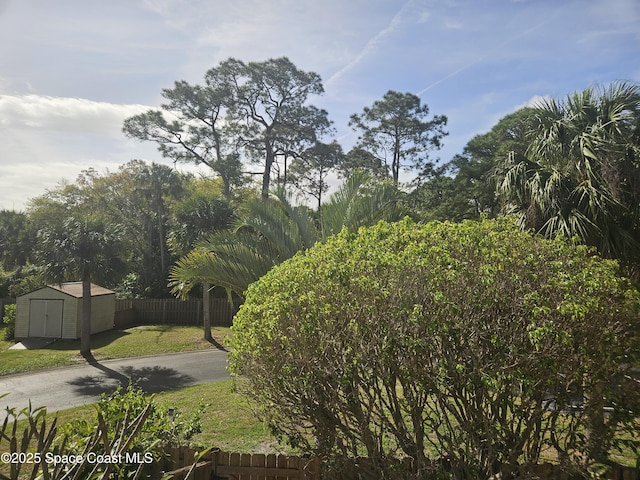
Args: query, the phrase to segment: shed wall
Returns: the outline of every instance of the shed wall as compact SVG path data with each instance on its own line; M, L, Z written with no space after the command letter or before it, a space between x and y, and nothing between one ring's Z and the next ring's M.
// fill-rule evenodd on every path
M16 312L15 333L14 335L16 339L22 339L28 337L29 322L29 298L24 296L16 298Z
M77 322L77 316L79 299L67 295L63 295L66 297L64 310L63 312L62 339L74 339L78 338L75 333Z
M30 304L32 299L41 300L63 300L62 325L62 338L74 338L73 333L69 334L69 330L74 331L75 327L75 307L76 299L49 287L45 287L28 294L21 296L16 299L16 318L15 339L29 338Z
M91 334L102 332L108 330L113 329L114 325L115 311L115 293L113 294L96 296L92 297L91 318ZM81 334L82 318L83 309L82 306L82 299L77 299L78 304L77 309L76 338L80 338Z
M62 325L62 339L76 339L81 337L82 311L82 299L78 298L48 287L44 287L31 293L16 298L16 316L15 339L29 338L30 308L31 299L44 300L63 300ZM97 333L112 329L114 325L115 309L115 293L92 297L92 322L91 334Z

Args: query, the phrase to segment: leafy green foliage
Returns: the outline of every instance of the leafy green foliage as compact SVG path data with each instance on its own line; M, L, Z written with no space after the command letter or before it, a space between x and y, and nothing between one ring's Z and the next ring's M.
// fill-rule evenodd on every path
M341 146L335 140L330 143L318 143L305 151L293 160L287 173L289 181L303 194L315 199L317 203L317 212L321 210L322 201L326 195L329 188L327 178L330 172L344 162L344 155Z
M28 216L24 213L1 209L0 212L0 267L6 270L12 270L18 267L26 265L33 247L35 240L34 232L30 225Z
M535 122L531 143L524 158L517 156L506 157L501 169L499 190L508 207L519 215L520 222L526 228L533 228L549 237L560 235L571 237L577 234L585 244L595 246L603 256L622 260L637 278L640 274L640 85L629 82L615 82L607 87L586 89L568 96L564 101L549 100L542 103L534 110Z
M9 341L14 339L15 330L16 312L16 304L11 304L4 307L4 313L3 322L5 326L4 333L4 340Z
M96 405L97 421L73 420L59 428L60 434L65 437L68 447L74 451L84 451L89 447L98 454L109 453L101 448L100 444L92 446L94 433L100 426L110 445L116 442L120 433L120 426L144 415L144 419L137 427L135 437L127 444L126 451L139 453L141 458L150 453L156 461L162 459L164 447L184 445L196 434L201 431L201 416L204 412L206 406L201 402L198 410L186 419L178 409L171 409L157 404L153 397L147 398L142 389L130 384L126 389L120 387L110 396L103 394Z
M31 406L19 411L11 408L7 409L7 417L0 429L0 451L9 452L11 462L0 462L0 480L18 480L23 478L68 479L84 479L107 480L113 478L131 479L142 478L158 478L160 473L156 459L151 452L136 456L130 455L152 410L152 404L146 404L137 415L128 409L122 413L114 423L108 425L99 411L97 421L86 434L82 446L62 431L66 429L58 427L57 418L50 420L44 407L33 408Z
M228 86L210 81L205 86L191 85L184 81L176 81L173 89L163 89L162 96L169 102L161 106L163 110L152 110L127 118L123 125L123 131L127 136L143 141L154 142L163 156L178 162L200 164L205 165L221 177L225 196L230 196L232 187L242 184L241 162L234 147L235 140L229 124L224 121L225 107L229 100Z
M600 259L588 248L523 232L509 219L417 225L410 220L360 229L357 235L346 230L277 267L248 289L246 300L234 322L230 366L274 432L305 449L330 457L367 455L381 478L391 478L393 457L412 457L415 476L433 467L437 459L448 464L454 478L486 478L501 471L504 479L523 465L536 463L544 452L554 449L565 468L586 468L595 461L602 461L615 446L614 432L634 428L633 414L640 406L639 384L631 379L630 366L639 362L639 294L618 274L615 262Z
M533 108L523 108L502 118L489 132L475 136L465 146L462 154L456 156L446 165L433 170L431 177L422 182L411 193L412 203L422 218L428 220L445 220L460 221L466 219L478 219L483 215L494 217L500 213L501 205L496 190L496 168L508 158L519 161L524 160L535 118Z
M210 236L203 241L190 253L177 262L170 275L170 283L173 293L184 297L198 283L207 283L224 288L242 297L249 284L257 280L274 266L346 227L352 230L364 225L370 225L381 219L394 220L400 218L404 211L399 205L400 191L389 182L372 182L368 175L357 172L322 206L319 229L306 206L294 206L290 197L283 191L276 191L273 198L248 200L244 215L236 222L232 231L222 231Z
M371 158L367 159L366 155L358 154L351 160L364 161L360 166L369 165L375 171L381 171L375 165L382 164L396 186L399 182L400 172L406 170L420 173L431 168L432 164L427 161L429 150L440 148L442 138L448 134L444 131L447 121L446 116L438 115L428 118L429 110L428 105L422 105L419 97L410 93L404 94L390 90L370 107L365 107L362 113L351 115L350 124L359 134L358 149L371 154L379 162L371 162Z

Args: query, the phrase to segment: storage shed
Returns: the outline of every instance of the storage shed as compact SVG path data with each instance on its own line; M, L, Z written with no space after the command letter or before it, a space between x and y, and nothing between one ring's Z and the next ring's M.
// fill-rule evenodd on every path
M15 339L39 337L69 339L80 339L82 320L82 282L72 282L47 286L16 298L16 306ZM92 299L91 314L91 334L112 329L114 325L115 305L115 292L91 283L91 295Z

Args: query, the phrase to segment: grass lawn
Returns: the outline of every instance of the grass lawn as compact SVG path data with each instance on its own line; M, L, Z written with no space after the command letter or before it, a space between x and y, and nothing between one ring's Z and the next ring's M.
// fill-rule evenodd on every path
M299 453L289 448L281 445L268 431L264 424L255 417L244 396L233 391L233 384L230 380L182 388L167 392L156 393L154 397L157 403L169 407L176 407L186 418L198 410L201 402L208 406L201 418L202 432L192 439L193 446L216 447L227 451L245 453ZM48 424L55 416L59 426L74 420L85 420L92 423L96 422L96 411L93 405L87 405L47 414ZM7 467L0 462L0 474L8 474ZM6 445L0 440L0 450Z
M213 348L212 344L204 340L202 328L193 326L150 325L134 327L123 330L113 330L93 335L91 341L92 353L97 360L120 358ZM60 340L42 349L34 350L8 350L15 342L0 341L0 376L86 362L79 354L80 340L66 341ZM212 327L212 333L215 340L220 344L232 333L228 327ZM0 338L3 338L3 328L0 328Z
M249 453L294 453L291 449L278 443L262 422L255 417L245 397L233 391L233 384L231 380L227 380L158 393L154 397L157 403L169 407L176 407L187 417L197 410L201 402L207 405L202 418L202 431L192 439L193 444L206 447L215 447L234 452ZM49 414L48 417L57 416L59 426L76 419L90 421L96 421L96 410L91 404Z

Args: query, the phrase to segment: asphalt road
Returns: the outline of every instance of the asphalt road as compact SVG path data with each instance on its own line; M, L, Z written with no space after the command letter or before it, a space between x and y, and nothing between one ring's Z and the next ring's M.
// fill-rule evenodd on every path
M111 393L120 385L127 386L131 379L147 392L158 392L193 385L229 379L229 373L225 370L227 352L213 349L199 351L122 359L107 360L88 364L57 368L36 372L5 376L0 376L0 394L9 393L0 399L0 425L7 415L5 407L20 409L28 406L30 400L33 407L46 406L48 412L96 402L101 393Z

